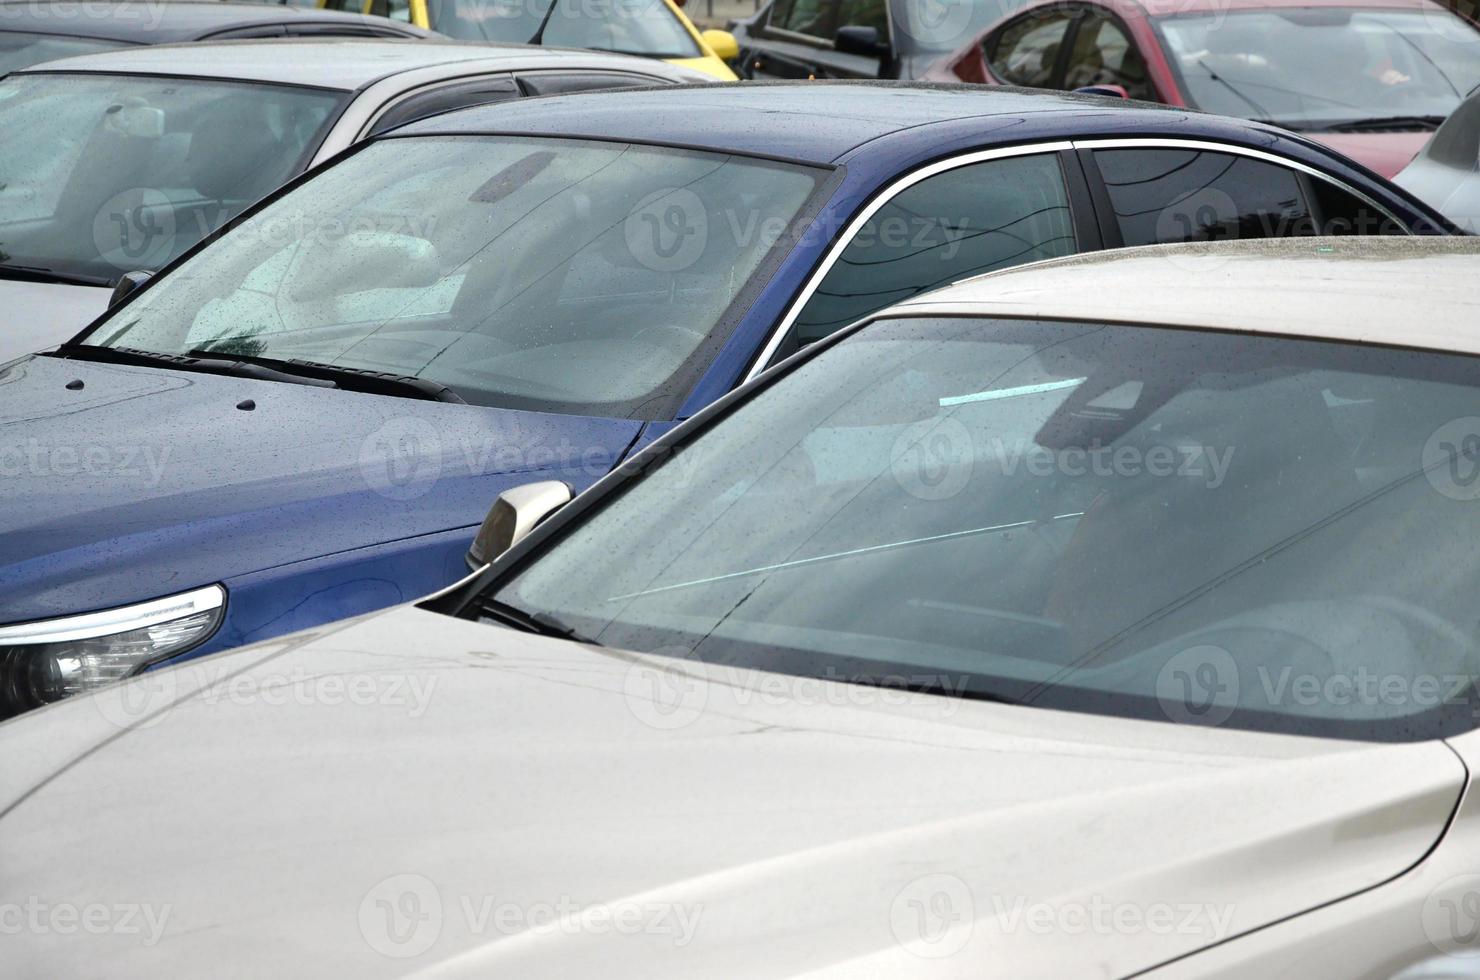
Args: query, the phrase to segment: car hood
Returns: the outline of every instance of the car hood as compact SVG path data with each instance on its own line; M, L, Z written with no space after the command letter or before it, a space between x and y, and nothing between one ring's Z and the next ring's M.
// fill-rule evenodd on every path
M1403 131L1382 133L1353 133L1313 132L1304 134L1355 160L1385 178L1391 179L1413 160L1431 136L1427 131Z
M502 488L552 476L581 488L602 475L634 440L642 423L519 412L153 368L111 365L37 356L0 369L0 536L0 622L21 622L149 599L278 565L479 523Z
M605 650L400 607L149 675L0 724L0 832L3 902L38 905L39 925L7 937L7 964L19 975L83 975L106 962L110 976L601 977L814 976L1055 977L1124 975L1384 882L1420 861L1441 834L1459 796L1465 769L1443 742L1379 745L1172 726L793 678ZM88 910L113 924L64 933L48 925L56 908Z
M109 288L0 279L0 308L5 312L0 317L0 363L52 346L70 339L106 310L111 292Z

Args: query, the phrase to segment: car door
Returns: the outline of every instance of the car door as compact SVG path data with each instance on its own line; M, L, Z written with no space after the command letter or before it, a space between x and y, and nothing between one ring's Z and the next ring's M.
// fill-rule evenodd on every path
M1335 235L1405 234L1409 232L1395 217L1361 192L1295 162L1271 154L1218 143L1170 140L1111 140L1076 143L1095 201L1104 247L1326 234Z
M1098 230L1077 161L1064 143L975 152L927 167L891 186L851 223L807 285L763 353L760 363L771 363L879 309L950 282L1018 264L1099 248Z
M742 77L762 79L865 78L890 77L893 60L888 0L776 0L740 61Z

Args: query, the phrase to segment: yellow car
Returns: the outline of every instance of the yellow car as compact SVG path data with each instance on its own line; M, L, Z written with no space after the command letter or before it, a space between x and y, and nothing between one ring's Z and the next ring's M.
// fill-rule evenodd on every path
M597 49L652 57L701 71L725 82L738 78L725 62L738 56L737 42L729 32L720 30L699 31L673 0L553 0L549 7L517 0L317 0L318 7L382 16L435 31L454 38L500 42L536 42L557 46Z

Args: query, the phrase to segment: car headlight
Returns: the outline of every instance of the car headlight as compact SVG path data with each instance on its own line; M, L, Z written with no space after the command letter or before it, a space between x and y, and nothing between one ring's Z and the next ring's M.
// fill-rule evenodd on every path
M0 627L0 719L114 682L168 656L180 653L206 640L220 623L227 595L222 587L214 585L178 595L100 612Z

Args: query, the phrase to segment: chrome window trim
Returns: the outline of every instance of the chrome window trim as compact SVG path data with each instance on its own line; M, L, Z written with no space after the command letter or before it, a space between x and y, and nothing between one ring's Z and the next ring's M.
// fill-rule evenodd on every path
M1288 168L1312 178L1322 180L1356 197L1412 234L1411 227L1367 194L1332 176L1299 161L1268 152L1233 144L1208 140L1158 137L1154 138L1112 138L1056 141L973 152L925 166L888 185L846 228L830 247L822 263L807 281L767 340L755 362L739 383L748 382L770 366L776 351L806 304L863 224L895 196L915 183L951 169L989 160L1046 152L1078 150L1152 148L1199 149L1256 159Z
M1247 157L1282 166L1313 178L1319 179L1356 197L1402 227L1408 234L1412 234L1411 226L1400 219L1379 202L1360 190L1329 174L1296 160L1265 151L1215 141L1173 138L1108 138L1072 141L1076 150L1155 148L1199 149Z
M220 585L212 585L185 593L108 610L0 627L0 646L39 645L109 636L219 609L225 604L226 592Z
M982 162L1013 157L1062 152L1073 148L1072 142L1065 140L1047 142L975 151L927 164L886 185L849 223L828 249L821 263L808 278L763 346L754 363L740 383L748 382L766 368L802 310L850 243L868 220L900 193L914 185L941 173Z

